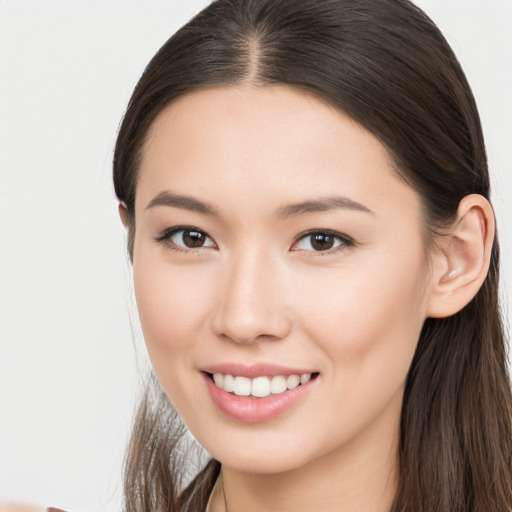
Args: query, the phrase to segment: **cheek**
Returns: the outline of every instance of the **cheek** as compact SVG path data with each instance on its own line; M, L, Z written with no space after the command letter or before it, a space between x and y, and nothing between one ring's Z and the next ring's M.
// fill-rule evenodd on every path
M393 255L382 255L371 265L361 266L361 270L354 268L346 268L326 282L316 280L315 285L304 290L304 330L308 331L311 338L316 340L330 360L334 373L350 374L352 379L362 376L369 381L372 375L382 379L392 371L399 371L404 378L413 356L425 316L425 306L427 266L419 257L399 258Z
M377 418L387 418L393 426L399 415L404 386L424 320L424 307L426 268L412 258L408 265L402 259L397 265L396 258L386 262L383 257L374 268L383 272L360 273L355 270L339 273L339 277L323 283L317 280L315 286L305 290L303 297L310 296L304 302L302 318L302 329L321 351L325 357L325 390L317 414L327 414L331 439L349 439L370 425L378 423ZM396 419L390 420L387 411Z
M204 294L211 287L206 286L203 278L192 270L172 269L162 261L152 257L140 257L134 263L134 285L138 311L145 340L152 363L158 375L160 368L173 366L177 356L182 354L186 356L192 340L198 339L203 320L207 314L210 298Z
M196 366L198 353L207 338L205 328L214 295L209 290L215 290L206 273L193 268L173 267L149 251L139 250L133 268L135 293L142 330L151 363L160 384L185 423L195 434L200 435L204 428L208 431L208 425L203 425L205 415L197 414L198 400L204 385Z

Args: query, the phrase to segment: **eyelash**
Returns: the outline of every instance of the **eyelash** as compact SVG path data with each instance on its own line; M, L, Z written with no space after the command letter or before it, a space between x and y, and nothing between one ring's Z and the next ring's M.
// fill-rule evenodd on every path
M333 254L341 250L355 246L355 242L350 237L328 229L314 229L300 234L293 242L292 247L301 241L306 239L315 235L323 235L336 239L340 243L332 249L322 251L306 250L303 251L313 253L317 256L328 255ZM202 234L208 239L212 241L214 248L219 248L212 238L200 229L192 226L178 226L164 230L157 238L153 239L158 243L163 244L168 248L175 251L185 253L198 253L195 248L185 248L178 246L170 241L173 236L181 232L193 232ZM206 246L200 246L196 249L201 249ZM292 249L292 251L298 251L302 249Z

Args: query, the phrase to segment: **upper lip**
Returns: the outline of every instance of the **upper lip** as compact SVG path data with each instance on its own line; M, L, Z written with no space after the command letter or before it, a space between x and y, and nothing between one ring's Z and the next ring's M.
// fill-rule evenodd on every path
M319 373L310 369L294 367L287 367L279 365L266 363L261 363L248 365L237 363L219 363L201 368L201 371L212 374L219 373L225 375L227 374L237 376L241 376L249 378L253 378L261 376L280 376L299 375L317 373Z

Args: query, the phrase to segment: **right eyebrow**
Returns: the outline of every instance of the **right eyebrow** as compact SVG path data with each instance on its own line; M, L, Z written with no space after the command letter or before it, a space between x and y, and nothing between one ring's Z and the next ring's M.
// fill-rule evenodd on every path
M169 191L162 191L152 199L146 207L146 209L150 209L159 206L176 207L203 214L219 218L220 214L212 205L189 196L176 194Z

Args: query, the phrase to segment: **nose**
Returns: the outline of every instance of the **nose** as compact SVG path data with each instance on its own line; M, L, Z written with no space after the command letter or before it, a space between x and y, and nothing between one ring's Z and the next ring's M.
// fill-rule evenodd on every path
M222 271L222 276L218 292L218 301L213 322L215 333L219 336L240 344L250 344L257 340L280 340L287 336L291 328L290 312L285 299L286 294L285 287L277 264L264 255L254 252L227 263Z

